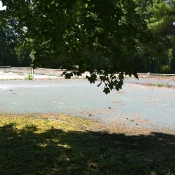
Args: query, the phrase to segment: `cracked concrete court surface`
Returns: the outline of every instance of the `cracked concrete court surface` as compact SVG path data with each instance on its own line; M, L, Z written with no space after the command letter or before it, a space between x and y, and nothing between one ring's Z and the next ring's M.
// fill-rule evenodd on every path
M172 88L147 86L129 83L125 83L122 90L118 91L113 91L107 95L103 93L103 87L97 87L97 84L91 84L86 80L72 79L74 80L48 80L24 81L18 80L4 81L0 81L0 113L23 114L36 114L47 113L53 116L56 114L61 113L97 119L106 123L111 123L115 125L121 125L129 127L143 127L155 129L158 128L167 128L175 130L175 89Z

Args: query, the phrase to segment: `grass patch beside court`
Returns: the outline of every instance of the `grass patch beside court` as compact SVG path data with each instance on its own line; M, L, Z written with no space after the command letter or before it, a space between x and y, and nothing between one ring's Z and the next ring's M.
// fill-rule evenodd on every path
M92 120L75 117L61 115L55 116L50 115L34 116L11 116L7 115L0 115L0 174L7 175L131 175L173 175L175 172L175 136L170 134L156 133L138 134L136 130L129 131L125 128L113 128Z

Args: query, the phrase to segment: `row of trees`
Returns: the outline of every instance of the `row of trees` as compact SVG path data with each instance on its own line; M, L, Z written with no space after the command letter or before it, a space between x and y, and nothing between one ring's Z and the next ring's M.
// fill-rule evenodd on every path
M0 12L1 22L1 43L3 47L1 47L1 64L17 64L25 66L31 64L37 67L62 67L68 70L73 70L73 73L79 75L84 71L88 71L92 74L88 81L93 82L96 80L97 74L101 74L101 81L105 83L105 92L109 92L112 88L120 89L123 83L123 73L137 76L137 72L154 72L175 73L175 26L172 25L175 20L175 5L174 0L149 0L145 1L141 0L66 0L55 0L51 1L45 0L25 0L27 1L17 0L2 0L3 4L7 6L6 10ZM65 72L68 79L72 74ZM115 73L119 73L119 77L115 77Z
M146 2L145 8L141 7L137 9L142 10L140 13L142 14L145 19L147 23L147 25L153 36L154 43L155 44L148 47L148 51L144 53L142 53L142 56L138 59L141 59L140 70L140 71L144 72L148 70L150 70L150 72L171 73L175 73L175 1L173 0L150 0Z
M26 48L20 47L20 45L18 43L18 38L20 33L20 29L18 26L18 21L13 18L9 18L5 27L2 28L0 32L0 66L4 66L23 67L27 67L31 66L32 62L32 51L30 48ZM50 60L50 64L46 65L49 67L55 68L59 66L54 60Z
M20 50L20 49L17 44L17 40L19 31L18 27L18 23L15 19L11 18L12 19L8 19L7 24L0 32L0 65L3 66L29 66L31 63L30 54L30 50Z

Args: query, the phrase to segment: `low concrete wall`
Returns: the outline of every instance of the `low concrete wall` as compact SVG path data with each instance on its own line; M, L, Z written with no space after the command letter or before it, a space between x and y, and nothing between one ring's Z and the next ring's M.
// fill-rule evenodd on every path
M50 75L57 76L61 76L61 74L65 71L63 70L57 69L41 68L37 68L33 70L31 67L2 67L4 68L0 67L0 72L7 73L9 72L23 74L30 74L32 73L42 75Z
M153 73L147 72L149 73L139 73L137 74L141 77L145 77L156 76L167 76L168 77L175 76L175 74L163 74L157 73Z
M42 75L59 76L63 75L61 74L66 70L57 69L41 68L37 68L33 70L32 69L31 67L17 67L3 66L5 67L1 66L0 67L0 72L6 73L11 72L13 73L24 74L22 75L34 73L35 74ZM166 74L150 73L138 73L138 75L141 79L141 77L145 78L156 77L175 77L175 74ZM89 75L89 72L86 72L81 76L86 77L86 75ZM129 76L124 76L127 78L129 78Z
M34 69L34 74L47 75L57 76L61 76L62 73L63 75L64 70L58 69L54 69L40 68L36 68L38 69Z

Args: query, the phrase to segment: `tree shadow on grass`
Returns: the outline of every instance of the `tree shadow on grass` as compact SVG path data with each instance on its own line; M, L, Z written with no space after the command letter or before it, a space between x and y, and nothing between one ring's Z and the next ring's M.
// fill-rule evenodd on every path
M5 175L63 175L107 175L128 175L132 174L137 175L152 175L156 174L165 175L175 173L175 136L161 133L153 133L149 135L131 136L127 136L123 134L112 134L101 132L82 132L78 131L64 132L63 130L51 129L43 133L36 133L37 129L36 126L28 126L21 130L16 129L14 124L11 124L0 127L0 174Z

